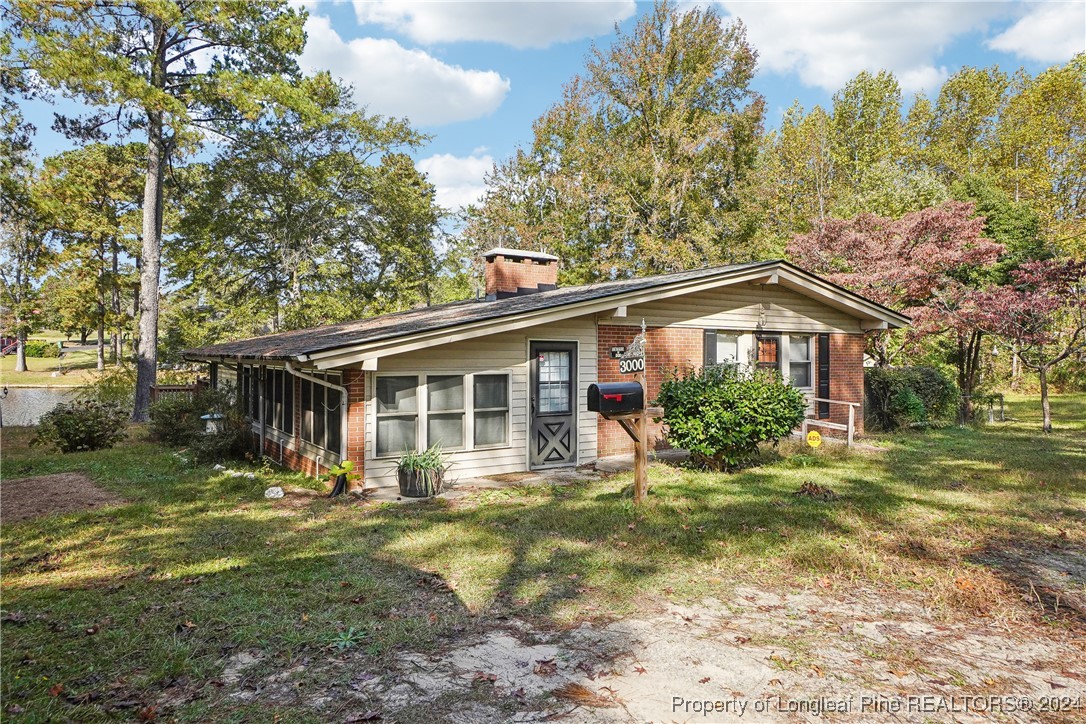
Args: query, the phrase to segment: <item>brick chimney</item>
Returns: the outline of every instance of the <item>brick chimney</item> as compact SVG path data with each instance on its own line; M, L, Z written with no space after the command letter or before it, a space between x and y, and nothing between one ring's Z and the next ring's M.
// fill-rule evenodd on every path
M551 290L557 288L558 257L540 252L523 251L498 247L484 253L485 267L485 291L487 301Z

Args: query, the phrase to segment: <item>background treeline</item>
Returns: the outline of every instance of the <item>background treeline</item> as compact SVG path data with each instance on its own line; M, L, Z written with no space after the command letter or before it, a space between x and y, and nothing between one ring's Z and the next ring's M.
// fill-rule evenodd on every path
M304 44L305 11L277 2L228 5L218 12L201 3L112 3L79 8L12 0L3 9L14 20L2 34L0 281L4 333L21 338L46 327L98 343L100 367L136 360L140 391L186 347L473 296L478 286L477 252L500 244L547 251L562 257L561 283L569 284L783 256L915 317L906 333L872 335L870 353L881 365L948 364L965 395L983 383L1031 369L1039 377L1073 384L1083 367L1081 307L1060 303L1033 319L1022 318L1020 305L1078 293L1075 263L1086 259L1086 54L1035 75L993 68L961 68L934 95L905 98L891 72L861 72L834 95L828 108L791 106L778 124L767 118L767 101L751 88L758 58L740 22L724 23L712 9L681 11L665 2L588 55L583 69L532 127L530 140L488 174L484 199L456 216L436 205L434 187L410 159L428 140L406 120L378 117L354 106L350 89L327 74L305 76L295 62ZM77 148L39 160L18 100L64 93L87 104L88 113L55 119ZM136 418L145 412L147 399L136 394Z

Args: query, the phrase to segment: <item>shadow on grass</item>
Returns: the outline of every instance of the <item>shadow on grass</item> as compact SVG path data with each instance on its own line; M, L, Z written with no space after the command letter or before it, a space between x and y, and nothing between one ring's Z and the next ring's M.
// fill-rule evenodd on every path
M334 644L351 638L350 651L373 667L400 649L427 650L517 615L544 627L568 625L579 618L632 612L647 595L668 591L692 598L737 580L802 582L832 574L881 581L896 559L922 564L919 575L930 576L997 540L1027 540L1044 547L1056 533L1045 527L1058 514L1081 537L1084 441L1068 434L1045 437L1011 426L983 431L951 429L895 438L884 453L770 452L760 466L726 476L653 465L649 503L635 507L626 492L629 474L571 486L514 488L480 493L468 501L377 506L319 500L294 509L261 498L267 484L303 481L282 471L258 471L254 482L186 467L167 450L138 438L113 450L59 457L5 443L5 476L11 464L30 475L79 470L133 503L119 508L3 526L4 611L16 611L25 619L4 624L2 695L45 718L100 716L107 703L135 699L143 706L183 680L188 718L208 714L220 699L224 658L251 649L264 655L250 675L257 678L301 660L339 654ZM805 480L829 487L841 496L830 502L792 496ZM48 695L55 683L64 683L65 696ZM244 706L226 701L215 716ZM78 698L98 692L99 699L78 704Z

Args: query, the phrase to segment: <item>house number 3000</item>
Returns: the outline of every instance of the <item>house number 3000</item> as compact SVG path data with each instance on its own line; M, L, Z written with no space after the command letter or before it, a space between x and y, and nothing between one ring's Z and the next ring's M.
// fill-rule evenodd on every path
M638 358L626 359L619 360L619 369L620 373L629 374L644 371L645 367L645 360L642 356Z

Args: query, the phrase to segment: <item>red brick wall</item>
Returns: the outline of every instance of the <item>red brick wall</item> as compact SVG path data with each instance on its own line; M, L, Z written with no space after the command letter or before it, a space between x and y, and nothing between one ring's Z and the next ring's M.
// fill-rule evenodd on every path
M338 461L338 451L335 451L334 460L325 458L322 465L318 465L316 460L300 452L302 420L300 386L300 378L294 377L295 404L294 409L294 433L291 442L284 446L269 436L265 441L264 454L277 461L282 457L282 463L287 468L317 477L325 475L333 462ZM364 470L365 390L365 372L361 370L345 370L343 374L343 384L348 390L348 413L347 417L348 451L348 459L355 463L354 471L361 476Z
M864 384L863 359L865 347L864 336L860 334L830 334L830 386L829 399L861 403L855 414L855 430L857 434L863 434L863 408ZM848 424L848 407L844 405L830 405L829 421L842 424ZM824 434L838 434L837 431L815 428Z
M551 261L544 262L531 259L509 259L499 254L487 261L485 268L485 292L488 297L499 293L516 293L519 288L536 288L542 285L557 285L557 262Z
M701 367L704 361L703 342L705 333L700 329L667 327L647 328L646 338L647 346L646 369L647 384L646 403L650 403L657 396L661 382L675 368L688 366ZM615 346L627 346L640 331L637 326L598 325L598 382L636 381L636 376L618 373L618 360L610 358L610 347ZM598 456L602 457L633 452L633 443L617 422L605 420L598 417ZM649 438L654 449L664 449L668 447L662 433L662 424L655 424L649 421Z

